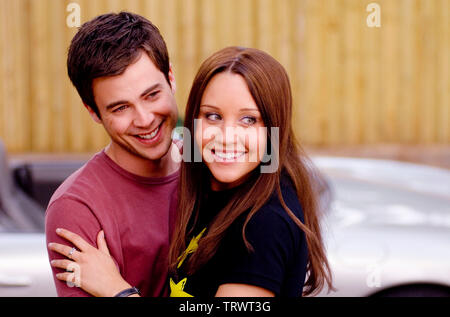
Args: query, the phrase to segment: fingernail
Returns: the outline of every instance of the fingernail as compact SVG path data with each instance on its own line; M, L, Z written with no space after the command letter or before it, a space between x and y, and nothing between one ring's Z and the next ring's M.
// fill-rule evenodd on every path
M62 230L59 228L57 228L56 231L56 233L61 233Z
M48 243L48 247L52 247L53 245L53 243Z

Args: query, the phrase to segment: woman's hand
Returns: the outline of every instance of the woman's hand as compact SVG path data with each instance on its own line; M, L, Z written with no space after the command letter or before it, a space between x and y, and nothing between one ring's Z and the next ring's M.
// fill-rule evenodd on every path
M59 280L74 284L94 296L113 296L125 289L132 287L122 277L114 261L109 252L104 235L104 231L100 231L97 237L97 241L98 249L92 246L78 235L70 231L63 229L57 229L56 233L60 236L73 243L77 249L74 249L68 246L56 243L49 243L48 248L65 256L70 259L53 260L50 264L54 267L66 270L66 272L55 274Z

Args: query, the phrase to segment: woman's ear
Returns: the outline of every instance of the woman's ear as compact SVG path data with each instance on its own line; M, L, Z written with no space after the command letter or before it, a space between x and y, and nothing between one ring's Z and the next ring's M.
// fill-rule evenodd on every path
M169 67L169 71L168 76L171 87L172 93L175 94L176 90L176 82L173 70L172 64L170 63Z
M97 123L102 124L102 121L97 114L91 107L84 103L83 103L85 107L88 111L92 119Z

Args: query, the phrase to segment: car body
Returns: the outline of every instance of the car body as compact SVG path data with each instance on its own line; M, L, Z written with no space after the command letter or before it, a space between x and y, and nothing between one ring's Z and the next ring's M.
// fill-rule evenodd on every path
M328 181L334 197L326 214L323 231L329 259L334 277L335 292L321 292L321 296L348 296L395 295L399 296L442 295L450 296L450 171L437 168L408 163L371 159L318 157L313 161Z
M323 291L317 296L358 296L385 295L392 296L425 295L450 295L450 171L421 165L382 160L329 157L313 157L314 164L318 167L328 186L327 193L331 200L323 218L323 233L336 290L331 292ZM42 219L35 228L21 229L10 225L3 225L0 217L0 296L56 296L48 260L43 226L44 208L54 189L69 175L83 164L83 160L57 161L17 162L10 164L14 182L15 192L34 201L34 210L28 210L24 213Z

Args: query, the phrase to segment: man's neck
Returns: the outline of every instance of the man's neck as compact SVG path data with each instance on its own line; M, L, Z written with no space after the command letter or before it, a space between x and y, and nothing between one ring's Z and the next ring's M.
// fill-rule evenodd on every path
M164 177L173 173L179 169L180 164L172 159L172 150L176 155L177 153L181 156L176 145L172 143L167 153L161 158L157 160L150 160L131 153L123 149L119 148L113 144L109 144L105 149L105 154L112 160L122 168L133 174L144 177Z

